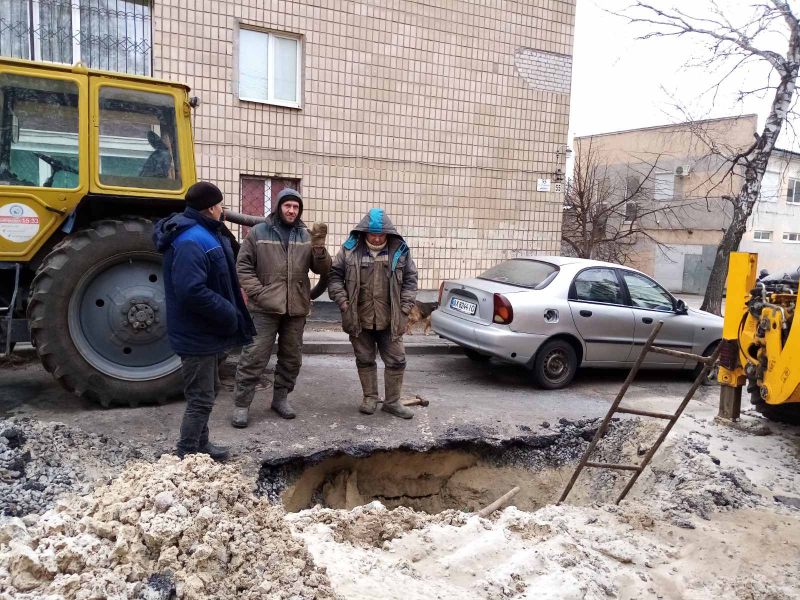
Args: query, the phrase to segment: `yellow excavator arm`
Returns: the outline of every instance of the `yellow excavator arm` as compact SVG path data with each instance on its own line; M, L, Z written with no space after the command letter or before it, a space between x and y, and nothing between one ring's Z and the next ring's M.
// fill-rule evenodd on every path
M742 387L746 385L753 405L761 412L777 416L776 407L783 406L786 414L800 412L800 327L794 332L792 326L798 298L797 280L783 278L757 279L758 254L732 253L730 257L722 348L720 356L719 381L722 385L721 406L740 396Z

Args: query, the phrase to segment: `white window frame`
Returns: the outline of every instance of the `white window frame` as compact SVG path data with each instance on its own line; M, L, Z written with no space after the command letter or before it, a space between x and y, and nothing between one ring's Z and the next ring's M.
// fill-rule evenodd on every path
M776 203L779 199L781 195L781 180L782 176L779 171L773 171L768 169L765 173L762 179L762 184L759 197L759 202L770 203ZM770 183L777 183L777 186L772 188L767 188L769 195L764 195L765 189L764 184L765 180Z
M675 200L675 176L673 172L660 172L655 174L654 181L654 199L659 202L669 202ZM659 182L663 182L661 186Z
M783 243L800 243L800 233L790 232L783 232ZM796 239L790 239L790 236L794 236Z
M798 192L797 186L800 185L800 179L793 178L789 178L787 188L786 203L793 205L800 205L800 195ZM792 193L792 200L789 199L789 193L790 189Z
M753 241L761 243L768 243L772 242L773 236L773 231L757 230L753 230ZM762 236L766 233L767 237L757 237L757 234L760 234Z
M242 26L239 31L246 30L268 36L268 73L267 90L268 96L266 100L259 98L250 98L240 95L242 77L241 72L241 58L237 66L237 97L241 101L280 106L290 108L302 108L302 84L303 62L303 36L262 30L254 27ZM276 38L288 39L297 42L297 77L296 102L292 102L275 98L274 93L275 88L274 81L275 68L274 63L275 54L274 47ZM243 50L240 35L238 49L240 56Z

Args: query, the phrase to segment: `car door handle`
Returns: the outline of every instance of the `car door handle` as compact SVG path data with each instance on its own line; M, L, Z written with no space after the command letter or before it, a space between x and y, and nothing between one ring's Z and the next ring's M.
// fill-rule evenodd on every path
M653 318L647 317L643 317L641 321L645 324L652 324L653 322Z
M586 310L580 310L580 312L579 314L583 317L587 317L587 318L592 316L592 311Z

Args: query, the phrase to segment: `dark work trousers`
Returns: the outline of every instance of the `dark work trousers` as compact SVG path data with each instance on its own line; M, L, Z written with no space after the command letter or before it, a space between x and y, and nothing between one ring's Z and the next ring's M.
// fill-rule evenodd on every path
M181 457L188 454L196 453L208 443L209 439L208 421L220 387L218 368L218 359L217 355L195 356L181 355L184 384L184 395L187 403L180 431L180 437L177 447L177 454Z
M258 333L252 343L243 347L237 368L234 393L234 403L236 407L249 407L253 401L256 384L260 382L272 354L277 337L278 349L274 380L274 390L285 388L290 394L293 390L302 364L303 335L307 317L272 314L250 311Z
M353 347L358 369L370 369L376 367L376 356L379 352L386 368L392 370L403 370L406 366L406 356L402 338L393 341L391 329L377 330L363 329L358 337L350 336L350 340Z

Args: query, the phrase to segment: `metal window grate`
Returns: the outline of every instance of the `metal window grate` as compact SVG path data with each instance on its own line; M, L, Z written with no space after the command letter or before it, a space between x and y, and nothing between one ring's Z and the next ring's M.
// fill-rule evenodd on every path
M269 213L271 206L271 183L270 179L250 177L242 177L241 182L241 213L254 216L265 216ZM240 229L240 239L244 239L251 228L242 226Z
M70 64L82 62L91 68L148 76L152 75L152 12L149 0L16 0L0 1L0 56Z

